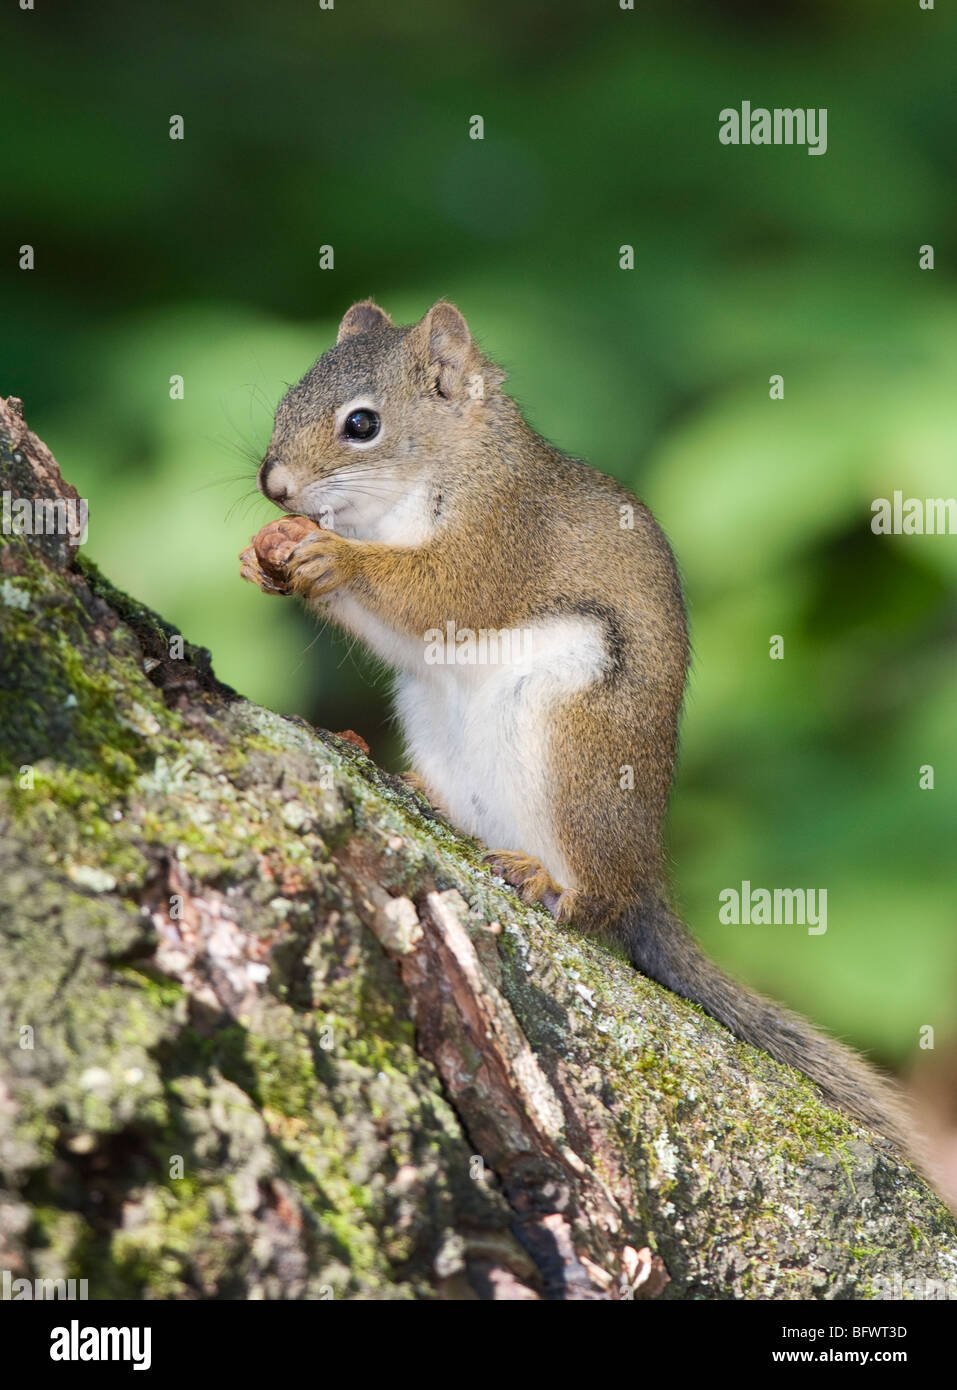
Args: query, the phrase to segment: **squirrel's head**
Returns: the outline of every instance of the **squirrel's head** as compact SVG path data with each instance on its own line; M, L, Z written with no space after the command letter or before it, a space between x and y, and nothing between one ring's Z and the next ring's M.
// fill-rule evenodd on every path
M337 516L349 526L360 519L344 513L384 513L415 485L451 459L473 457L476 436L490 419L505 373L481 355L458 308L440 300L414 326L396 326L371 300L352 305L340 323L337 342L285 396L277 409L273 436L258 475L259 490L277 505L338 529Z

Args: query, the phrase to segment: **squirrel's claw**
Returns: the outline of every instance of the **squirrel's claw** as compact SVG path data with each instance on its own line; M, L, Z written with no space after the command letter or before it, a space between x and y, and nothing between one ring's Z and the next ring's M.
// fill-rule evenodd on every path
M281 596L289 595L290 590L281 580L264 572L260 565L253 546L249 545L240 555L240 577L248 582L255 584L261 591L267 594Z
M540 903L554 913L563 891L538 860L530 856L512 851L497 850L489 852L482 857L495 874L503 878L518 890L523 901L527 903Z
M291 515L279 518L263 527L240 555L240 574L243 579L255 584L265 593L273 595L287 595L292 592L289 571L290 562L300 543L321 530L315 523L304 517Z

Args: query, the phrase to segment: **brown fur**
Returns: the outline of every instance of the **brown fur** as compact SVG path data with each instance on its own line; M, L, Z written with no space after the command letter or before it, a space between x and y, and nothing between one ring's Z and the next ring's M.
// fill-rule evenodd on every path
M545 902L561 920L613 932L638 968L698 1005L740 1037L811 1076L827 1097L903 1151L910 1149L908 1121L894 1089L859 1057L791 1013L734 983L703 956L667 905L661 829L673 775L679 714L688 664L687 618L671 548L648 510L619 484L551 446L525 423L513 401L500 390L505 373L481 354L456 308L441 301L414 327L397 327L368 300L346 313L337 343L283 399L260 482L268 496L271 479L283 479L282 505L293 508L302 488L352 468L374 488L395 487L397 496L424 487L435 516L434 529L418 544L347 538L295 516L266 526L243 556L243 574L270 592L296 592L315 605L344 592L393 631L415 638L450 621L462 628L502 629L564 615L600 625L606 658L600 678L542 711L550 734L544 768L550 833L564 855L573 880L564 886L519 843L492 852L491 860L530 899ZM378 452L356 453L337 432L336 412L360 393L382 403L390 439ZM621 788L622 767L634 768L634 789ZM631 508L633 528L620 525L621 508Z

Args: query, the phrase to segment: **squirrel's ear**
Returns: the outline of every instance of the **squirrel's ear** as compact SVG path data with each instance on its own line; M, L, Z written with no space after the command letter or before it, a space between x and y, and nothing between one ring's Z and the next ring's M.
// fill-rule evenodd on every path
M370 299L353 304L343 317L338 330L337 343L348 337L386 326L392 326L392 319Z
M448 397L455 395L469 368L476 359L477 355L467 323L458 309L448 301L439 300L412 330L413 341L417 352L430 370L434 371L436 384L441 395Z

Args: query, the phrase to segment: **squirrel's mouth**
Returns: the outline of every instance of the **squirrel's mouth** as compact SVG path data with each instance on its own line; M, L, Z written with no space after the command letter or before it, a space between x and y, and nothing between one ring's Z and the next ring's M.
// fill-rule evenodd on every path
M318 485L312 484L297 496L288 498L289 508L306 517L323 529L339 532L342 528L343 523L349 523L352 506L350 499L345 495L337 492L326 484Z

